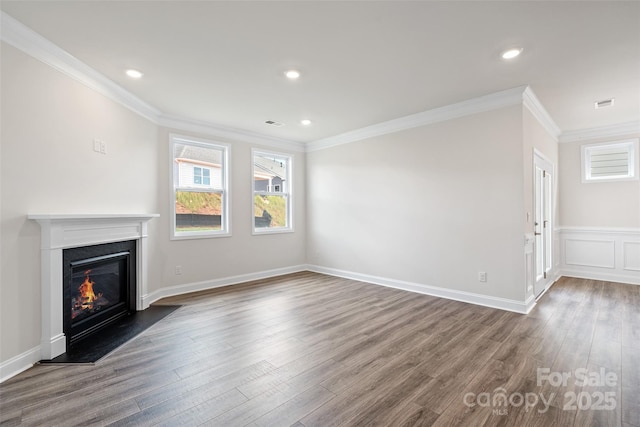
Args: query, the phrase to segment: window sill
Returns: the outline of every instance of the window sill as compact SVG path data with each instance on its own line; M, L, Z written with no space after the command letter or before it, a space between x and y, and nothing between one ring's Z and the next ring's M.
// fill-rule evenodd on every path
M184 240L207 239L223 238L232 236L231 232L226 233L206 234L196 234L172 235L169 239L173 241Z
M263 230L254 228L252 232L252 235L256 236L257 235L265 235L280 234L293 233L295 229L291 228L268 228Z

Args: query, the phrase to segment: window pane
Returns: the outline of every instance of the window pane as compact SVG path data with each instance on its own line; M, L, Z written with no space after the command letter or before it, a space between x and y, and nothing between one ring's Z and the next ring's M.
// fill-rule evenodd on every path
M287 191L286 186L288 159L275 156L256 154L254 157L254 191L277 192Z
M176 143L174 148L175 164L175 185L179 188L200 187L205 186L220 190L223 188L222 175L222 160L224 156L223 149L219 148L185 144L181 143Z
M221 230L222 218L222 193L204 192L176 191L176 232L205 231L216 231Z
M606 176L627 176L629 173L629 153L627 147L619 147L619 148L603 150L591 150L591 177Z
M287 208L288 198L285 196L261 195L256 195L254 198L254 208L255 224L256 228L277 227L287 227Z
M583 161L583 182L590 181L616 180L619 179L625 180L637 177L637 166L634 161L635 155L638 146L637 141L631 140L625 141L615 141L611 143L597 144L586 145L582 147Z

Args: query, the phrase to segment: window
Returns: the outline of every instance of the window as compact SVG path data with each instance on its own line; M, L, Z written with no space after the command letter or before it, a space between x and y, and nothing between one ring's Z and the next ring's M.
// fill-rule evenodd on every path
M179 239L224 236L230 235L228 192L228 163L229 149L227 145L207 141L194 138L171 135L172 189L172 239Z
M627 140L603 144L595 144L582 146L582 165L583 169L582 182L596 182L638 179L637 160L638 145L637 140Z
M254 212L253 225L254 234L281 232L293 231L292 222L291 179L292 157L288 155L252 150L253 161L252 170L253 192L253 208Z
M207 168L195 167L194 165L194 183L195 185L199 185L210 186L210 180L211 170Z

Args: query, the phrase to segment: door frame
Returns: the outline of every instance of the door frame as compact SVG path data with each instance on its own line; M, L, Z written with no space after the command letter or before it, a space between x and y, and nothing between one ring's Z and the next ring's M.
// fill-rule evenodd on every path
M533 259L532 278L534 295L537 299L545 292L554 281L554 260L556 255L554 252L554 234L555 224L554 217L555 211L556 165L540 151L534 148L533 157L533 169L532 173L533 183L532 191L533 205L534 236L533 245ZM548 194L544 194L545 190L544 183L542 188L543 194L543 204L542 209L548 208L549 213L547 226L538 227L535 222L537 217L538 208L537 191L538 181L536 173L538 167L549 174ZM543 245L542 249L543 263L543 273L540 278L537 276L540 250L539 245ZM549 265L544 264L549 259ZM543 234L537 235L538 231Z

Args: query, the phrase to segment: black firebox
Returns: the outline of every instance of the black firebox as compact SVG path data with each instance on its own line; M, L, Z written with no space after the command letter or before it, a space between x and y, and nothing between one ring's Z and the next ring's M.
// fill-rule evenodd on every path
M84 338L99 333L105 327L117 320L134 312L136 308L136 240L64 249L63 254L64 297L63 302L63 326L67 341L67 352L72 352L80 346Z

